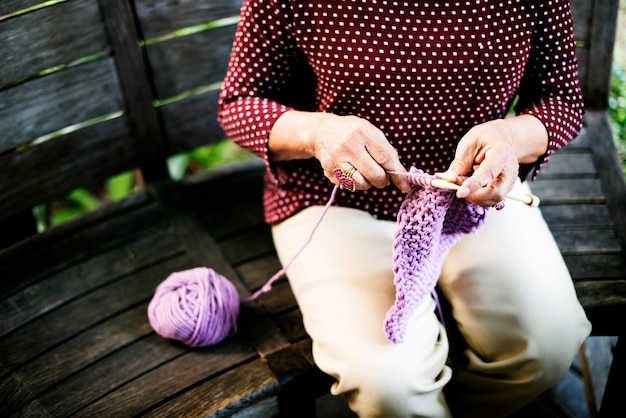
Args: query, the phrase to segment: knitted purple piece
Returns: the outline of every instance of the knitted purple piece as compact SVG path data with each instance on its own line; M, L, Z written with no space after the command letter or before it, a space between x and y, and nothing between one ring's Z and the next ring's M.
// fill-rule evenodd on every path
M451 247L460 240L462 234L475 232L482 224L486 213L486 209L455 197L455 192L433 187L425 178L434 178L425 174L420 170L411 167L411 177L422 179L419 183L414 181L413 190L409 192L398 213L398 228L395 236L393 266L396 295L394 305L388 310L384 326L386 335L391 342L400 343L404 340L407 325L410 318L422 301L433 291L441 271L443 262Z

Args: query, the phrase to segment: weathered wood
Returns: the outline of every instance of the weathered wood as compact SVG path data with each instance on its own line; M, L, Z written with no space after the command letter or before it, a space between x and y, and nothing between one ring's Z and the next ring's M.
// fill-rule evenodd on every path
M229 416L239 411L246 411L252 413L248 416L271 417L279 415L276 395L280 389L276 378L269 369L266 363L261 360L257 360L228 372L222 376L218 376L210 380L172 400L166 402L146 415L147 417L178 416L205 416L210 417ZM226 393L233 394L227 397L221 395Z
M162 100L170 98L191 89L216 83L221 84L228 62L235 30L235 22L227 26L212 29L186 36L174 38L147 46L146 51L152 68L157 97Z
M623 280L626 263L622 254L618 253L610 254L586 254L564 255L564 259L575 282L585 280L600 281L606 279L612 279L618 282ZM584 289L579 295L579 299L584 300L584 306L590 305L592 301L597 300L599 301L611 294L614 290L597 292L594 293L593 286L597 286L592 283L590 287ZM616 287L615 291L624 291ZM615 319L610 322L616 323Z
M68 416L85 407L107 393L118 389L134 379L186 353L190 349L185 346L168 341L153 333L145 338L138 339L118 350L76 373L67 379L54 385L39 397L39 403L43 406L54 416ZM229 349L240 349L240 347L227 343ZM63 402L59 402L59 399L67 399ZM93 382L99 382L95 386ZM125 367L120 367L121 363Z
M114 63L111 58L105 58L71 68L1 91L0 122L4 132L0 136L0 153L11 151L42 136L67 127L119 111L123 108L123 100L119 90Z
M94 256L102 251L127 244L151 228L163 228L167 223L162 213L155 209L154 201L145 193L138 193L122 201L109 204L96 211L85 214L81 217L73 220L0 252L0 293L3 297L9 297L24 288L62 271L66 268ZM31 261L37 259L37 264Z
M603 204L581 204L575 205L561 204L545 205L541 209L542 214L547 223L549 224L552 231L575 228L597 228L599 227L610 228L612 225L607 206Z
M236 379L229 377L223 391L215 389L205 395L212 394L211 399L227 404L246 393L245 388L249 387L248 391L253 390L267 390L271 388L267 379L272 379L271 375L266 374L262 382L255 381L252 385L245 381L249 379L257 379L262 376L258 371L254 374L245 372L235 366L245 363L250 360L251 352L237 346L234 338L225 343L211 348L193 350L142 375L124 385L123 390L114 391L77 412L75 416L82 417L89 417L106 415L117 416L134 416L145 413L167 400L209 380L212 387L219 386L220 375L226 371L233 369L238 375ZM223 397L222 393L229 393L233 396ZM181 409L186 406L181 404Z
M180 154L199 147L208 145L226 139L226 136L221 127L217 122L217 103L218 91L215 89L204 94L191 97L160 107L162 117L168 141L168 147L170 154Z
M581 83L587 109L606 110L608 106L608 99L610 83L611 66L616 33L619 0L593 1L592 27L589 42L589 53L588 58L584 65L586 69L585 78Z
M89 0L75 0L19 16L0 23L0 42L2 46L3 62L11 65L0 65L0 88L21 78L34 76L40 72L62 65L66 65L89 56L109 51L107 38L103 28L97 4ZM15 7L19 8L31 5L25 4L13 4L3 1L0 7L0 16Z
M148 76L149 70L138 42L138 30L135 25L135 17L131 0L99 0L104 19L116 58L118 73L125 93L128 117L131 128L135 136L134 140L136 148L141 150L140 156L144 177L148 180L159 180L169 177L164 159L168 154L164 137L156 110L153 105L154 95L152 91L152 84Z
M598 175L601 182L601 188L607 199L607 206L612 220L615 225L617 236L621 244L622 248L626 248L626 191L624 187L624 176L618 156L615 144L610 138L612 138L612 133L609 121L608 116L605 112L589 112L586 117L588 124L594 127L589 131L592 136L591 142L593 149L594 162L598 170Z
M574 229L554 231L554 236L559 246L559 248L564 255L579 254L604 254L608 253L621 254L621 248L615 236L615 231L612 229L602 229L595 228L591 229Z
M281 268L262 211L264 164L259 159L205 172L177 183L166 179L165 158L225 138L216 120L217 94L229 54L240 0L199 1L195 0L74 0L52 5L17 17L2 19L5 14L40 3L35 0L8 0L0 2L0 40L11 39L7 54L14 61L0 70L0 85L60 64L57 72L0 90L0 174L0 222L78 187L93 185L112 175L141 166L148 175L147 189L0 251L0 416L186 415L231 416L314 416L314 398L327 392L332 379L315 368L302 317L286 277L279 279L270 292L242 306L236 335L211 348L193 349L157 336L149 326L145 310L156 286L171 272L208 265L231 280L242 297L259 288ZM624 191L606 114L607 57L612 46L611 12L617 1L572 0L582 84L588 106L583 132L573 143L555 155L531 188L542 200L541 208L573 277L576 291L593 325L593 335L624 335L623 319L626 315L626 258L624 254ZM15 149L55 130L111 113L113 118L19 151ZM528 409L549 416L563 416L542 396ZM620 401L612 379L604 405ZM611 374L624 377L623 348ZM96 53L93 61L66 68L62 66ZM173 32L194 26L193 33L177 38ZM210 26L216 19L227 26Z
M144 39L149 39L165 35L183 28L208 23L218 19L233 17L238 17L242 0L216 0L201 2L194 0L179 0L175 1L161 0L135 0L137 13L141 26Z
M587 48L589 43L590 34L589 30L592 24L593 2L586 0L572 0L571 3L572 14L574 25L575 37L577 41L583 43Z
M133 145L131 134L125 120L120 117L69 134L13 154L0 159L0 188L3 197L0 201L0 221L24 210L28 210L36 205L67 194L78 187L87 187L101 184L107 178L125 171L129 171L140 165L137 150ZM19 188L14 186L19 183Z
M545 179L541 178L531 185L533 191L541 200L541 206L545 206L555 204L600 203L604 204L606 200L602 192L600 181L596 178L568 179Z
M0 4L0 16L8 15L8 14L37 5L38 4L42 3L41 0L3 0Z

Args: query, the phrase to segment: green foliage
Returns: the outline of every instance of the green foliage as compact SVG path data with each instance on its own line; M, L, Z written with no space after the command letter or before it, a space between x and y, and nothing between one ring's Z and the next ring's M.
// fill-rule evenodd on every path
M96 209L105 203L124 199L137 189L141 188L141 180L135 172L125 172L108 179L103 186L88 189L80 188L73 191L64 198L53 202L47 205L41 205L35 208L34 212L37 219L40 231L52 226L65 222L83 213ZM238 146L228 139L218 143L196 149L191 152L174 156L168 160L168 167L172 178L179 180L184 177L212 168L251 158L253 154Z
M626 73L625 69L615 64L612 69L611 82L611 87L609 101L609 113L615 140L619 156L622 162L622 167L626 176Z
M201 171L229 164L251 158L253 154L246 150L238 146L233 142L229 140L225 140L218 143L196 149L190 152L172 157L168 160L168 165L170 174L174 179L178 180L186 176L194 174Z

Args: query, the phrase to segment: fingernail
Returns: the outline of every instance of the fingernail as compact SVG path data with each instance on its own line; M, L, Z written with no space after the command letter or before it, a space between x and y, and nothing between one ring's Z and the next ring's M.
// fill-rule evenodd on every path
M463 187L462 187L458 189L457 193L457 197L460 198L466 198L470 193L470 192L469 188Z

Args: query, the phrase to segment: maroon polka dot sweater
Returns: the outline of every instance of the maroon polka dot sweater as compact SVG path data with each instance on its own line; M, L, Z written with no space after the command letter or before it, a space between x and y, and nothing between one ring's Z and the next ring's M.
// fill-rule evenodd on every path
M368 120L384 132L406 168L413 166L428 172L445 170L452 160L457 142L468 129L477 124L505 116L516 97L515 113L534 115L543 122L549 133L549 146L545 155L534 165L521 167L522 178L544 166L552 154L567 144L579 132L584 107L578 82L572 21L568 0L436 1L414 2L397 0L244 0L231 58L219 100L218 118L227 135L240 145L256 153L266 162L265 215L268 223L279 222L304 207L325 204L333 187L315 159L272 163L268 158L268 134L275 120L287 110L294 109L360 116ZM351 193L341 189L336 198L337 204L366 210L377 218L394 220L405 195L394 187Z

